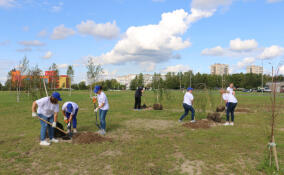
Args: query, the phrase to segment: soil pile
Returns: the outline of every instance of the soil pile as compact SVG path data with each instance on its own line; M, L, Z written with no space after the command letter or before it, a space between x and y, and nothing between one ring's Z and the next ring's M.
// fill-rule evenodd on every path
M222 118L220 114L221 113L215 112L213 113L208 113L207 118L209 120L211 120L217 122L221 122Z
M154 104L153 107L154 110L163 110L163 106L160 104Z
M107 141L111 141L111 139L103 137L96 133L92 132L81 132L83 133L78 133L73 135L72 139L73 143L82 144L84 144L99 143Z
M211 127L211 123L213 123L209 121L205 119L206 120L198 120L195 122L194 123L188 122L182 125L185 127L195 129L207 129Z
M225 111L225 106L219 106L216 108L216 112L221 112Z

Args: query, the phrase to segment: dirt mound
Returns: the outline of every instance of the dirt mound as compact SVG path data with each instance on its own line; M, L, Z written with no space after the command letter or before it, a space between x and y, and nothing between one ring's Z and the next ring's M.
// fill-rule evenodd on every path
M189 128L196 129L207 129L211 127L211 123L213 122L206 120L197 120L197 121L193 123L189 122L183 124L182 126Z
M154 104L153 107L154 110L163 110L163 105L159 104Z
M103 137L96 133L92 132L81 132L83 133L78 133L73 135L72 139L73 143L82 144L84 144L99 143L107 141L111 141L111 139Z
M219 106L216 108L216 112L221 112L225 111L225 106Z
M222 119L220 113L216 112L212 113L208 113L207 118L209 120L211 120L217 122L221 122Z
M238 108L234 111L237 112L250 113L251 112L250 109L246 108Z

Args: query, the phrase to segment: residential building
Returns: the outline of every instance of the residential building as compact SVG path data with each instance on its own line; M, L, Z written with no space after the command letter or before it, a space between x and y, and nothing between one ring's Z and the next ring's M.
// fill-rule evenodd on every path
M214 75L228 75L229 73L229 66L227 64L223 64L217 63L212 65L211 66L211 74Z
M69 88L70 80L68 76L66 75L60 75L59 79L59 83L58 88L60 88L64 89Z
M263 72L263 67L262 66L250 65L251 66L247 66L246 71L247 69L247 73L260 74L264 73Z

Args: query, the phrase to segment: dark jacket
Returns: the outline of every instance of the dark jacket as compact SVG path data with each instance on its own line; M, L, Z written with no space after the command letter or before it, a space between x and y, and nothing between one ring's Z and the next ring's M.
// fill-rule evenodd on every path
M142 92L143 88L141 87L140 87L136 90L135 95L136 99L137 97L141 97L142 96Z

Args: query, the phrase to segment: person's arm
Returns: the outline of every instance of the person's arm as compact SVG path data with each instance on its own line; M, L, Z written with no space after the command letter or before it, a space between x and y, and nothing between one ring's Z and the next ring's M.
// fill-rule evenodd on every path
M37 116L36 111L38 106L35 100L32 105L32 117L36 117Z
M58 112L54 112L54 122L56 123L57 122Z
M65 112L66 111L62 110L62 115L63 113L64 119L66 117Z

